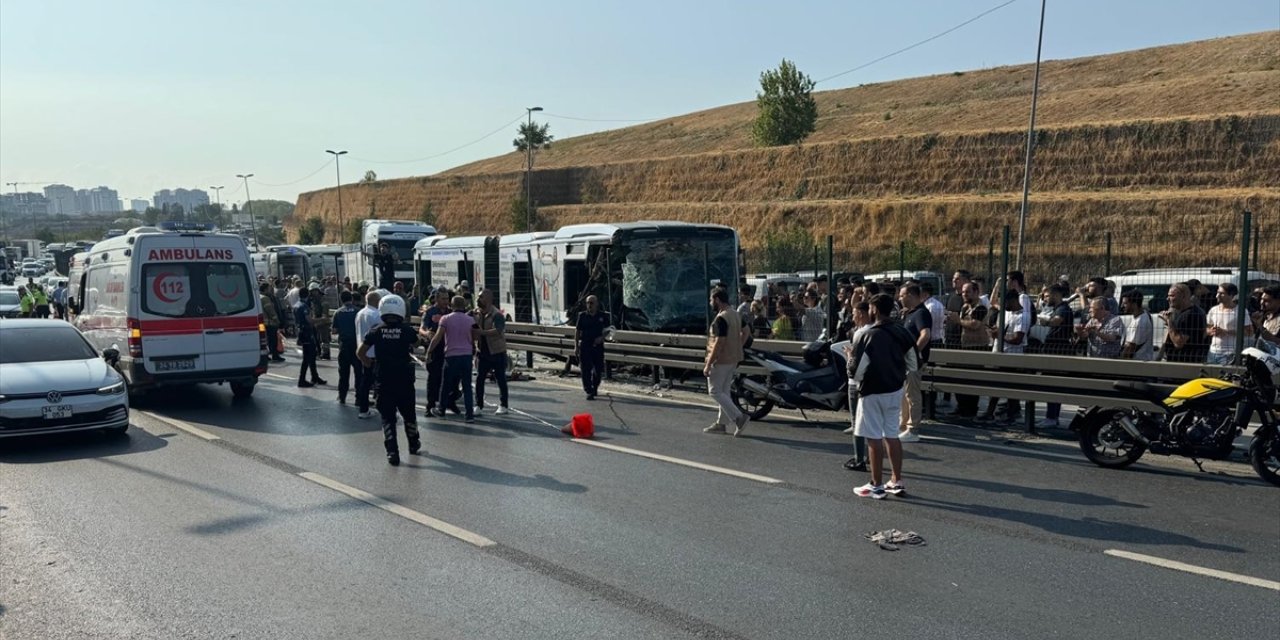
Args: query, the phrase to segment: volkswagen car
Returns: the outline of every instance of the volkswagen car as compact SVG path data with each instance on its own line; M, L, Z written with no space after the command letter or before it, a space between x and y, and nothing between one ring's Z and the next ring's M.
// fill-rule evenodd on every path
M0 438L17 436L91 430L103 430L121 435L127 431L129 423L128 396L124 380L109 361L119 356L111 349L100 356L76 328L66 322L43 319L17 319L0 322Z

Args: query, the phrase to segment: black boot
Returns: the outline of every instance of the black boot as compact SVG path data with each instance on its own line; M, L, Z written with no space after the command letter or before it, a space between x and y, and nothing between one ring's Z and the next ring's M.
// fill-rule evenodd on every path
M393 466L397 466L400 464L400 460L398 452L388 452L387 455L387 460L389 464Z
M409 441L409 451L410 455L417 455L421 450L421 444L420 439L413 439Z

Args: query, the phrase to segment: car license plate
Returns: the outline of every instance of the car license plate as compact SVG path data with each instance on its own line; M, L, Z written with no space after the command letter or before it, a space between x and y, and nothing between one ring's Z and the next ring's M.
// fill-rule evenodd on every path
M195 370L195 359L175 359L173 360L154 360L153 364L157 372Z
M42 407L43 418L47 420L61 419L71 417L73 412L71 405L51 405Z

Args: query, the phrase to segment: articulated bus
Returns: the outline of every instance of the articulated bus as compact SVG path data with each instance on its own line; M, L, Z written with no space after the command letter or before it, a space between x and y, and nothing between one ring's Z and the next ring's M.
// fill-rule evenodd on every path
M301 279L305 283L311 278L311 259L307 252L301 247L296 245L275 245L266 247L263 251L251 255L256 274L269 278L279 278L283 282L287 282L296 277Z
M340 281L348 275L345 266L346 262L345 253L347 249L342 244L329 244L325 245L302 245L301 249L305 251L309 257L311 277L323 280L325 278L333 277Z
M636 222L632 223L571 225L555 231L498 236L429 237L415 245L415 276L426 289L437 286L454 287L459 281L468 280L476 290L487 287L495 292L499 307L511 314L516 321L552 325L569 324L584 307L587 295L596 295L614 327L626 330L698 334L704 333L711 317L708 299L710 285L719 281L733 288L739 280L739 245L736 231L726 226L669 222Z

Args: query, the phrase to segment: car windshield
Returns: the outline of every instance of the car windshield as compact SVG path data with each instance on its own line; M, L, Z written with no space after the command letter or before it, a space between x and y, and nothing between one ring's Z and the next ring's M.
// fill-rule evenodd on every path
M0 305L20 305L19 295L14 291L4 291L0 293Z
M51 326L11 328L0 325L0 364L15 364L93 359L98 355L75 329L64 323L49 322Z

